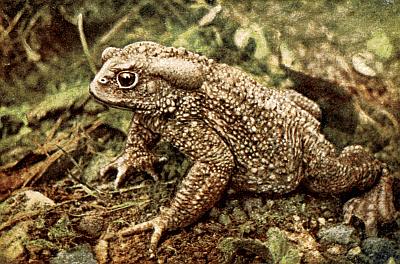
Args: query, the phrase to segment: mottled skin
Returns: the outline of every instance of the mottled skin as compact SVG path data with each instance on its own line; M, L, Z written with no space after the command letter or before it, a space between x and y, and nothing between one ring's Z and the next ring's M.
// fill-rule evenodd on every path
M135 225L122 231L122 236L154 228L150 250L154 253L161 235L165 230L182 227L192 223L216 203L229 182L238 190L282 194L293 191L301 182L314 192L338 194L356 189L369 191L362 197L350 200L345 206L345 221L349 222L353 214L365 221L368 234L375 235L378 221L385 222L393 220L395 212L391 187L392 180L385 166L360 146L349 146L339 154L320 132L320 109L314 102L293 91L280 91L264 87L240 70L180 48L167 47L151 42L137 42L122 49L108 48L102 54L103 65L90 86L90 92L97 99L112 106L133 110L133 117L125 149L116 160L101 170L101 175L114 168L118 171L115 184L119 185L129 170L144 170L157 179L152 165L160 159L149 150L158 139L170 142L192 160L193 165L183 181L169 207L162 210L156 218L147 222Z

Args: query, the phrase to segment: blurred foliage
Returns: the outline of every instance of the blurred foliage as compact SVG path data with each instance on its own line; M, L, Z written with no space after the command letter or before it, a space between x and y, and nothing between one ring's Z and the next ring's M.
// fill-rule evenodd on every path
M367 48L383 59L396 59L400 38L400 4L394 1L300 1L237 1L233 0L217 1L195 1L185 0L164 1L142 0L120 1L74 1L70 0L42 1L37 0L15 1L5 0L0 5L0 53L2 57L0 65L0 105L10 105L26 101L34 102L45 93L56 93L72 84L87 83L90 79L91 74L87 63L82 55L77 27L77 15L83 13L85 32L92 49L93 57L97 62L103 48L107 46L122 46L138 40L151 40L170 45L183 46L216 58L230 64L239 64L247 70L258 75L274 74L269 60L271 53L278 50L281 44L302 41L310 46L320 43L316 39L327 38L339 45L340 49L349 50L358 50ZM279 73L276 79L281 82Z
M58 108L69 100L67 90L77 88L82 89L78 94L86 94L86 88L93 75L82 49L77 24L77 18L80 13L83 17L84 30L89 46L92 60L100 67L100 54L106 46L122 46L136 41L147 40L159 42L165 45L182 46L231 65L237 65L254 75L257 80L271 86L283 88L293 85L280 66L281 59L285 57L283 63L295 63L291 49L300 43L305 48L319 47L322 43L329 41L345 54L353 54L367 50L375 54L377 59L388 65L386 74L393 77L395 83L400 83L398 72L400 51L400 2L384 0L358 1L302 1L298 0L278 1L242 1L232 0L210 1L179 0L165 1L143 0L118 1L26 0L13 1L5 0L0 3L0 104L0 131L3 137L16 134L22 124L27 125L26 117L39 102L46 100L48 95L62 98L58 104Z

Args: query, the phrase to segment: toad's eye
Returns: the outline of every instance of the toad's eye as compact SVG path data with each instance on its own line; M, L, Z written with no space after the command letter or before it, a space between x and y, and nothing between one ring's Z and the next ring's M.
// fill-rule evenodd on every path
M133 72L127 71L122 71L117 74L117 77L116 77L119 88L124 89L130 89L134 87L137 84L138 80L138 74Z

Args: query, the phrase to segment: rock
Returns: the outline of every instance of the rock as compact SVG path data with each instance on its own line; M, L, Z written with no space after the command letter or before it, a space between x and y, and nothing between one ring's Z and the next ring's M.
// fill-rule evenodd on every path
M268 263L277 263L296 264L301 262L301 255L298 249L294 247L289 243L285 233L278 228L270 228L267 234L269 238L265 243L257 239L229 238L225 238L219 243L218 248L224 253L225 263L234 263L239 253L244 251L252 253Z
M26 214L26 212L45 208L55 205L54 201L53 201L39 192L30 190L26 190L9 197L7 200L0 204L0 222L3 224L11 223L20 216ZM25 253L25 246L29 241L29 227L35 223L31 220L20 221L16 221L16 224L8 231L3 233L0 237L0 263L13 263L22 259Z
M326 224L326 219L322 217L319 217L317 220L320 226L325 226Z
M22 259L25 252L24 242L29 238L27 233L29 226L34 222L30 221L21 222L16 225L10 230L4 233L0 238L0 263L18 263Z
M27 200L25 204L26 208L25 210L33 210L38 209L45 208L49 206L54 206L55 202L41 193L36 191L28 190L27 190L20 194L25 195L27 199Z
M50 262L52 264L69 264L73 263L88 264L97 264L97 262L95 258L94 257L93 253L89 244L83 244L85 245L80 245L70 250L64 251L59 252L56 257L52 258Z
M353 257L358 255L362 253L362 251L360 247L358 246L353 248L352 248L348 251L347 255L350 257Z
M327 250L327 253L334 255L339 255L343 254L344 250L343 246L339 245L335 245L331 247L330 246Z
M0 204L0 221L5 221L7 217L11 218L16 215L30 210L34 210L46 208L55 205L54 201L39 192L30 190L26 190L24 191L18 192L7 199L7 200Z
M315 240L314 235L304 230L303 232L295 232L291 233L289 232L285 232L286 237L287 236L288 241L294 241L296 244L296 248L300 253L301 256L302 254L302 260L301 258L302 263L324 263L325 259L321 254L319 250L320 250L320 244Z
M365 255L370 258L371 262L379 264L380 263L387 263L392 257L396 262L400 262L400 248L398 244L394 241L386 238L379 238L373 237L375 238L368 238L363 241L362 245L362 249Z
M327 228L323 228L318 232L318 236L320 240L326 243L334 243L343 245L347 245L351 243L355 243L359 241L359 239L356 235L356 231L353 226L342 225L338 225L333 227Z
M235 238L229 237L224 239L219 243L218 247L224 255L225 263L234 263L239 251L245 251L250 252L261 258L269 263L273 260L270 252L267 246L259 240L255 239L249 239Z
M355 70L359 73L365 76L373 77L376 76L376 73L374 69L367 65L367 58L361 54L357 54L352 57L352 63L354 70Z
M100 236L102 232L104 225L105 222L103 217L95 215L87 215L80 220L78 227L79 230L91 236L96 238Z

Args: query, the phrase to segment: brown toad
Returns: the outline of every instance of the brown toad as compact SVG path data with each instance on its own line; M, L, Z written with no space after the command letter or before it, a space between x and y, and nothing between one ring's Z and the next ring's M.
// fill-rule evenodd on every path
M167 47L151 42L137 42L120 49L108 48L102 53L103 65L90 86L90 93L98 100L110 106L133 110L133 117L124 152L117 159L101 170L102 175L111 169L117 169L116 186L120 184L128 170L144 170L157 179L152 165L159 159L148 149L159 139L170 142L192 160L193 165L181 185L169 207L161 211L157 217L147 222L135 225L122 231L122 236L154 228L150 249L154 253L161 235L165 230L182 227L192 223L213 206L220 197L229 182L237 190L282 194L294 190L301 182L314 192L338 194L356 189L369 191L362 197L350 200L345 206L345 222L349 221L353 214L365 221L367 233L374 236L378 221L386 222L394 219L395 211L391 186L392 179L384 165L360 146L349 146L339 154L320 132L320 109L314 102L291 90L280 91L264 87L240 70L180 48Z

